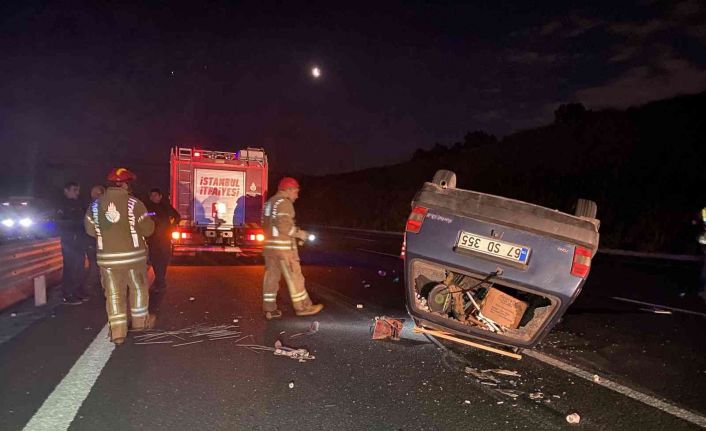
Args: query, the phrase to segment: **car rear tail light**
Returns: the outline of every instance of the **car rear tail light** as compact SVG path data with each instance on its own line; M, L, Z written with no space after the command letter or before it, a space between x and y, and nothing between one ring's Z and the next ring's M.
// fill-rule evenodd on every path
M417 206L413 208L406 225L406 232L418 233L421 228L428 210L427 208Z
M402 244L400 257L401 259L405 259L406 255L406 233L403 237L403 242Z
M571 271L571 274L577 277L586 278L588 275L590 270L592 254L590 250L582 247L577 246L575 249Z
M172 235L172 239L177 240L181 239L180 238L180 232L176 231L173 231L171 237Z

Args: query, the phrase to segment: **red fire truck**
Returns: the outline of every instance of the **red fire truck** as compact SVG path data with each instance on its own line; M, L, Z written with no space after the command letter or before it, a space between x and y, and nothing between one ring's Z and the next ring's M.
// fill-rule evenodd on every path
M170 173L171 203L179 212L182 219L177 229L172 233L173 253L177 255L193 255L199 252L228 252L243 255L261 254L264 238L261 222L262 211L266 199L268 167L266 152L259 148L248 148L235 152L214 151L190 148L174 147L171 153Z

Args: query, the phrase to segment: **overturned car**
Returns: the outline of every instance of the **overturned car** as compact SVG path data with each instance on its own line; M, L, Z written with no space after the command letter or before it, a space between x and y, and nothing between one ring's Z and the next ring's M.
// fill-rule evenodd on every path
M596 203L579 198L574 215L507 198L456 188L456 175L449 171L438 171L431 182L425 183L414 198L405 233L405 262L406 296L408 312L419 326L452 334L521 349L534 347L559 320L579 294L588 276L592 259L598 248L600 223L596 218Z

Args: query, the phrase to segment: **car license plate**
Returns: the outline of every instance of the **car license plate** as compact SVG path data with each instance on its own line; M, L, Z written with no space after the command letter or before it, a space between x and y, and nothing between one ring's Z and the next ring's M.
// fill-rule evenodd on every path
M489 238L465 231L461 231L456 246L458 248L492 256L502 259L526 265L531 251L530 247L510 243L493 238Z

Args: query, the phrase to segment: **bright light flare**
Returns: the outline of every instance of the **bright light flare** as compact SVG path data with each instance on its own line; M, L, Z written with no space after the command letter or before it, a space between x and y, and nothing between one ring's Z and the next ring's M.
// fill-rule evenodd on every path
M19 223L22 227L26 228L30 227L33 223L33 221L29 218L24 218L20 220Z
M3 221L2 219L2 223L5 227L9 228L13 227L15 223L14 220L10 219L4 219Z
M312 242L316 240L316 235L312 234L311 233L308 237L308 241Z
M321 69L318 67L313 67L311 70L311 74L313 78L317 79L321 77Z
M172 239L176 240L180 239L180 232L176 231L175 231L173 232L172 233Z
M264 238L264 234L258 234L256 235L256 239L259 243L260 242L264 241L265 237Z

